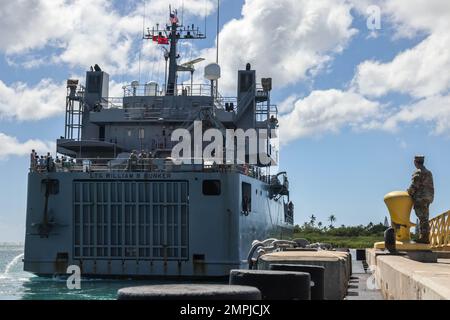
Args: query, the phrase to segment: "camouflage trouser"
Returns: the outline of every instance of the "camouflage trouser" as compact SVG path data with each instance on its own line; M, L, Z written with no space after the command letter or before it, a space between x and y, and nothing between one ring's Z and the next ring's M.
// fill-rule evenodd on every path
M419 222L419 226L420 240L423 242L427 242L428 244L429 238L430 229L429 226L429 209L430 203L426 202L419 202L414 204L414 208L417 218L418 216Z

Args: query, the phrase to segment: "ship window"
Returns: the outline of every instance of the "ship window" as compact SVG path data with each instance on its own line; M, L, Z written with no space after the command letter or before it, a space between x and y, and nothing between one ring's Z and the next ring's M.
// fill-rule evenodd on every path
M219 180L204 180L203 183L203 194L207 196L219 196L221 193L221 181Z

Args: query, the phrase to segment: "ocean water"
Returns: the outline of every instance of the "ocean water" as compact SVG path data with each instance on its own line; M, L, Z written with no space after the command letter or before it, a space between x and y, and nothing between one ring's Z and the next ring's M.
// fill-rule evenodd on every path
M23 246L0 245L0 300L112 300L116 299L117 291L122 288L127 287L154 284L170 283L165 281L117 280L93 279L82 279L81 286L81 290L68 290L66 284L66 280L59 278L42 278L23 271Z

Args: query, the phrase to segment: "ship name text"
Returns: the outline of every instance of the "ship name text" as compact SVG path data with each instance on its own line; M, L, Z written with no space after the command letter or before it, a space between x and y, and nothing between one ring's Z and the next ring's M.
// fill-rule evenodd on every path
M164 172L158 173L103 173L94 172L90 173L90 178L93 179L112 179L117 180L115 179L138 180L148 180L155 179L160 180L171 179L172 175L169 173L162 173Z

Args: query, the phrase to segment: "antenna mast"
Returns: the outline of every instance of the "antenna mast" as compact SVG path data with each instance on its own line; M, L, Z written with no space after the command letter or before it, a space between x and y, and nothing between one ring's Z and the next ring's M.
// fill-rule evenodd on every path
M217 0L217 34L216 53L216 63L219 64L219 42L220 24L220 0Z
M145 37L145 30L146 12L146 0L143 0L144 7L143 18L142 32L142 36ZM141 63L142 55L143 43L140 47L139 56L139 67L138 65L139 73L139 83L141 80Z
M169 96L177 95L177 72L181 71L176 59L181 58L177 51L178 40L191 40L204 39L207 37L193 24L187 27L180 25L177 10L172 10L171 5L169 8L169 22L165 28L160 28L159 24L155 27L148 31L146 35L144 35L144 39L151 40L159 45L168 45L171 47L168 51L168 59L169 69L167 78L166 95Z
M145 35L145 31L146 15L146 1L148 0L144 0L144 8L143 23L143 28L142 30L143 34L143 38Z
M216 51L216 63L219 64L219 43L220 25L220 0L217 0L217 32L216 39L217 44ZM215 95L216 93L216 99L219 95L219 80L216 80L216 90Z

